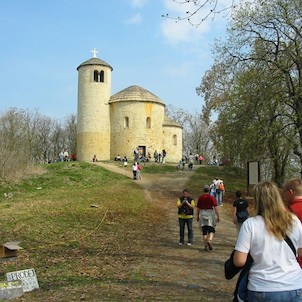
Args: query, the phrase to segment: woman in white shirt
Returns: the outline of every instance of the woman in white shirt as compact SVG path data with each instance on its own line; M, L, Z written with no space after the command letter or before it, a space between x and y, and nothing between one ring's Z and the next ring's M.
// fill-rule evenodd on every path
M255 213L257 215L246 220L241 227L235 249L234 257L233 261L235 266L241 267L245 264L249 252L254 261L249 272L248 283L248 302L254 302L268 301L277 302L298 302L302 301L302 271L292 250L284 239L287 235L292 242L297 254L302 256L302 226L299 220L293 214L286 210L277 186L273 183L269 181L264 181L257 184L254 189Z

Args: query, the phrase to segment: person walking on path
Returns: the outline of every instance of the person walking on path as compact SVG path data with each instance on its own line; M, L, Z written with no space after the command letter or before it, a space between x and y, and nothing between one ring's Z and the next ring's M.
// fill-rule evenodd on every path
M191 152L189 156L188 167L189 171L192 171L193 170L194 160L194 154L193 156Z
M253 196L255 203L255 217L251 217L244 222L240 230L233 257L233 264L237 267L243 267L248 259L249 254L253 260L248 276L247 293L249 302L279 301L294 302L302 302L302 271L296 258L296 253L302 257L302 227L301 223L297 217L289 211L287 211L278 188L273 182L268 181L264 181L257 184L254 188ZM293 246L290 248L289 239Z
M191 198L187 189L184 189L182 193L183 193L182 197L180 197L177 201L178 214L179 228L179 233L180 237L179 241L179 245L183 245L184 243L185 231L185 225L187 225L188 233L188 241L186 245L191 246L193 242L193 219L195 203L194 199Z
M137 180L137 173L138 169L137 162L133 162L132 168L133 176L133 180Z
M205 251L209 250L213 250L212 242L215 232L216 222L220 221L218 208L216 199L211 195L209 193L209 186L205 184L204 189L204 193L198 198L197 205L197 220L199 223L200 228L202 233L204 245L204 249Z
M165 163L167 153L165 149L163 149L162 152L162 163Z
M140 163L137 163L137 179L141 180L142 179L141 172L141 168L142 170Z
M240 227L241 227L243 222L249 217L248 209L248 201L242 198L242 192L240 191L236 191L236 199L233 204L234 209L233 212L233 221L237 228L237 233L239 233Z
M288 209L296 215L302 223L302 183L301 179L297 178L292 178L285 182L283 186L283 195L287 203ZM302 258L298 256L298 261L301 267L302 267Z
M225 190L223 181L219 178L217 178L213 180L213 183L215 187L215 197L219 206L222 206L223 194Z

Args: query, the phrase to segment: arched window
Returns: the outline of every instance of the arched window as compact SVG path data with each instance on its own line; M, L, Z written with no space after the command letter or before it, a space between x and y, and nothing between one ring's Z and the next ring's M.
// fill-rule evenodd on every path
M100 72L100 82L102 82L103 84L104 80L104 72L102 69Z
M124 122L124 127L125 129L129 129L129 117L125 117Z
M94 82L98 82L98 76L99 74L97 70L94 70Z
M176 146L177 144L177 136L175 135L173 135L173 145Z
M94 82L104 82L104 72L102 69L100 72L96 70L94 70Z
M151 128L151 119L152 118L148 117L146 119L146 128Z

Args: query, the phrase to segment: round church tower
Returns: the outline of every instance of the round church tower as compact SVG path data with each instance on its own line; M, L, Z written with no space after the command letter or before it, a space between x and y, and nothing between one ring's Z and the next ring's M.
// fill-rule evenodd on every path
M126 155L129 159L133 159L133 150L138 147L145 156L150 152L150 156L156 150L162 153L163 145L163 133L162 128L164 121L164 111L165 105L160 98L149 91L137 85L133 85L113 95L110 100L111 124L111 148L113 155L119 154L123 156Z
M78 72L78 98L77 121L77 159L80 161L91 161L95 154L98 160L110 160L110 116L109 103L111 92L111 73L113 69L109 64L96 57L96 50L93 50L94 55L93 58L84 62L77 68Z

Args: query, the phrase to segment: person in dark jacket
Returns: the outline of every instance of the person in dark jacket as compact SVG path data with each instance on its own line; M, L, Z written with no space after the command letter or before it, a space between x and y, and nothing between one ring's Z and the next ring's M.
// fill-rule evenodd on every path
M236 199L233 204L234 209L233 214L233 221L237 228L237 233L239 233L240 227L241 227L243 222L249 217L248 209L248 201L242 198L242 192L240 191L236 191Z

